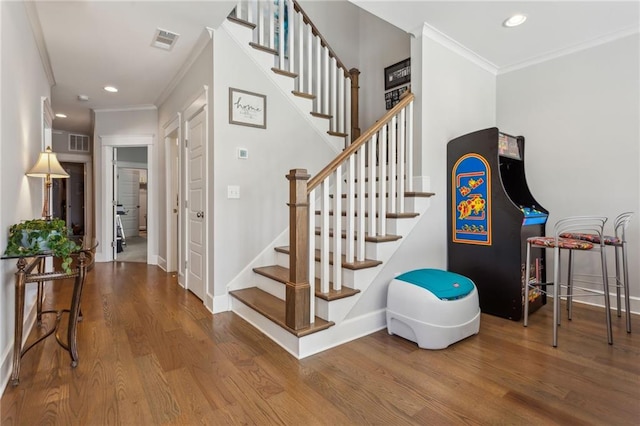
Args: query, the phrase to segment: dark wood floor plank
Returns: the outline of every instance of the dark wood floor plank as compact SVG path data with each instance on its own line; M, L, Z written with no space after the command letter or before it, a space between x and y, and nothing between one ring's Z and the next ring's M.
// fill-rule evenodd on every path
M603 309L576 304L573 321L562 320L558 348L551 347L551 310L549 305L531 315L529 328L519 323L482 314L480 333L440 351L420 350L415 343L381 331L299 361L232 312L212 315L194 295L177 285L175 276L150 265L119 262L97 265L86 283L82 304L84 319L78 327L79 365L71 369L69 355L50 337L23 356L20 385L7 387L0 402L0 425L60 424L101 425L287 424L324 425L381 424L403 425L444 424L598 424L637 425L640 414L640 316L632 317L633 335L625 332L624 318L613 316L614 346L606 344ZM59 281L47 287L46 306L58 308L68 304L71 286ZM32 342L42 330L34 329L28 339ZM52 318L45 318L45 325L52 325Z

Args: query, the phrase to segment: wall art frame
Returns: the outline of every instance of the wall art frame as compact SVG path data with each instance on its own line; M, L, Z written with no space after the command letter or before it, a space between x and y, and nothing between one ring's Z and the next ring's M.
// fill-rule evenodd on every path
M384 69L384 77L385 85L384 90L386 91L401 85L408 84L411 80L411 58L408 58L399 62L389 66Z
M267 123L267 106L266 95L229 87L229 123L233 124L266 129Z

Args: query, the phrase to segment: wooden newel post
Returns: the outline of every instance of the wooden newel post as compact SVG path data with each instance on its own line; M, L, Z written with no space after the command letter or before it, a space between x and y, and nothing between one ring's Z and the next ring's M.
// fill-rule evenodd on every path
M353 68L349 70L351 81L351 142L355 141L361 134L361 131L359 125L359 76L360 72L357 68Z
M286 284L286 316L285 321L288 327L297 330L310 326L310 287L308 274L309 248L309 208L307 190L307 182L310 176L305 169L292 169L287 177L290 188L290 200L288 204L290 211L290 275L289 280Z

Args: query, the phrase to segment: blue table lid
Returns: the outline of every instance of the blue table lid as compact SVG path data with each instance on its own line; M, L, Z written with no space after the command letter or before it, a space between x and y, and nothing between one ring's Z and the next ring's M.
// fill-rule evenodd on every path
M394 278L418 286L431 292L440 299L447 300L453 300L461 298L469 294L474 289L474 283L468 278L459 274L437 269L419 269L404 273Z

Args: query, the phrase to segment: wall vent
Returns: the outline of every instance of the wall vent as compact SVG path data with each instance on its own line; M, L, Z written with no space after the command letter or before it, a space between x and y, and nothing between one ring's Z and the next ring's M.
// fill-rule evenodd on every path
M74 134L69 134L69 139L68 150L71 152L83 152L87 153L90 152L89 137L90 136Z
M156 31L151 45L165 50L171 50L180 35L169 31L158 28Z

